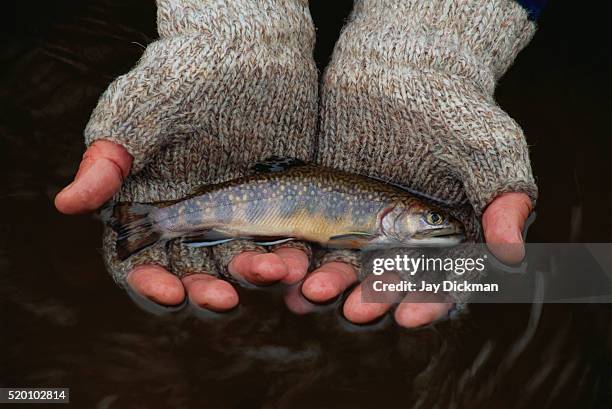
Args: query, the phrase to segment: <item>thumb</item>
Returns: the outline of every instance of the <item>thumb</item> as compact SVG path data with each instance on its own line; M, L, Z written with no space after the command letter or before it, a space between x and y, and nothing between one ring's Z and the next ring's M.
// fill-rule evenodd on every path
M126 149L120 145L104 140L97 140L85 152L74 181L55 196L55 207L64 214L76 214L94 211L112 197L121 187L123 180L129 173L133 159Z
M482 222L484 231L485 239L490 250L499 260L505 263L512 264L520 263L524 257L525 253L522 234L525 222L532 209L532 203L529 197L523 193L506 193L499 196L492 201L485 210L483 215Z

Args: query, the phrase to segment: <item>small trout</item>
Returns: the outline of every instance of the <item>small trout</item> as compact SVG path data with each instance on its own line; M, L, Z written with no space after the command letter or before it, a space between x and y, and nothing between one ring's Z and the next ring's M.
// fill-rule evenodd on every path
M135 253L160 241L181 238L186 244L194 246L210 246L237 239L249 239L266 246L290 240L304 240L332 248L350 248L354 249L430 245L455 245L463 240L463 226L439 208L406 190L379 180L314 165L297 162L281 168L276 164L258 173L219 184L203 186L184 199L157 203L118 203L113 207L109 225L118 233L116 246L118 256L122 261Z

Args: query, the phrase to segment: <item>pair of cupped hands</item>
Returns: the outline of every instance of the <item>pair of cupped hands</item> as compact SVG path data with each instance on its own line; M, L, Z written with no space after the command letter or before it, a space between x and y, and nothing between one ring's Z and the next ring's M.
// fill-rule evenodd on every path
M358 273L352 265L337 261L332 261L321 265L313 271L309 271L310 259L302 249L294 247L279 247L269 252L245 251L233 257L227 266L228 273L237 280L257 285L265 285L279 282L291 285L286 295L287 306L296 313L307 313L312 307L312 303L323 303L334 299L358 281ZM66 214L78 214L94 212L113 197L121 188L124 181L130 174L133 158L123 146L101 138L90 145L85 152L73 182L63 189L56 197L55 204L59 211ZM134 267L127 275L127 283L138 293L157 303L167 306L181 304L187 296L190 302L206 309L219 312L231 310L239 304L238 294L232 284L222 278L202 273L190 274L181 278L157 264L142 264ZM531 201L525 193L505 193L494 199L485 209L482 219L484 236L492 251L501 260L508 263L518 263L524 256L522 246L503 246L507 244L522 244L522 232L524 224L531 210ZM406 327L418 327L444 317L453 306L450 302L433 303L401 302L394 311L394 318L399 325ZM393 306L389 303L363 303L361 297L361 288L358 284L346 298L343 309L344 317L354 323L363 324L374 321L390 311Z

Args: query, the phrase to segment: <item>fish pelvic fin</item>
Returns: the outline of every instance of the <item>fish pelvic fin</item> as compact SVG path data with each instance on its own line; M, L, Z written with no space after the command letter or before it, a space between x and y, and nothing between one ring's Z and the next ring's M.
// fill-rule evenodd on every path
M376 235L370 233L364 232L350 232L350 233L333 236L329 238L327 245L333 248L366 248L375 237L376 239Z
M116 250L118 258L122 261L128 258L132 255L158 242L161 238L161 234L153 229L153 224L149 217L151 210L155 209L155 206L135 203L119 203L114 206L112 215L110 221L111 228L117 233Z
M195 234L189 237L185 237L182 241L185 245L192 247L210 247L236 240L249 240L254 242L255 244L263 246L270 246L288 242L295 239L292 237L256 236L233 236L229 233L215 229L211 229L206 231Z

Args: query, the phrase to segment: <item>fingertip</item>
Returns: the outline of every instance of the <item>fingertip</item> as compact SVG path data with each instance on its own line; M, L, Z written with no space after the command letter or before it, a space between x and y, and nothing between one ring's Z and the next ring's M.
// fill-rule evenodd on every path
M309 300L316 303L321 303L326 302L338 296L344 289L341 277L339 277L337 272L330 271L318 270L318 271L305 280L302 286L302 294Z
M284 294L285 303L288 309L295 314L302 315L312 312L314 309L314 305L307 300L303 295L300 289L300 285L291 285L293 286L288 286Z
M508 232L507 236L514 239L522 239L521 235L524 224L530 213L532 208L532 203L530 198L524 193L505 193L495 198L485 209L482 218L483 227L485 231L485 235L493 233L503 233L504 228Z
M65 214L76 214L90 212L95 210L101 206L113 196L120 188L123 180L120 174L114 165L104 159L100 160L90 165L74 182L69 185L56 196L55 203L58 210Z
M278 281L284 279L288 273L288 268L283 261L277 254L271 253L255 254L252 259L251 270L251 276L256 282L263 283L269 283Z
M67 186L58 193L56 195L54 199L54 205L56 209L60 212L64 214L72 214L76 213L75 209L73 210L72 204L70 200L70 196L69 192L74 182L73 182Z
M406 328L417 328L434 322L446 316L452 307L452 303L401 303L396 310L394 314L394 318L399 325Z
M182 280L184 284L191 302L202 308L218 312L224 312L235 308L239 302L239 297L236 291L230 283L212 276L205 274L194 274L187 277Z
M124 178L129 174L132 158L125 148L109 141L98 140L89 147L84 154L74 181L57 194L54 200L55 207L63 214L76 214L94 211L111 198L121 187Z
M343 316L349 321L356 324L365 324L373 321L379 318L387 312L391 308L391 304L385 303L367 303L362 301L362 285L358 285L349 295L346 300L343 307Z
M347 288L357 280L357 275L354 267L348 264L340 262L330 262L322 265L316 270L312 272L310 276L305 280L302 286L302 292L306 298L313 302L319 302L317 303L327 302L341 294Z
M235 277L239 279L243 279L253 284L259 285L268 284L281 280L287 275L288 271L287 267L280 257L273 253L262 253L249 251L236 255L228 265L228 271Z
M288 284L294 284L301 280L306 274L310 263L308 256L305 252L297 248L281 247L273 251L273 253L278 255L287 267L287 275L282 280L283 283Z
M129 272L127 276L127 282L137 293L150 299L155 302L165 305L177 305L183 302L185 297L185 293L183 285L179 279L165 269L156 265L151 264L149 265L141 265L136 267Z
M508 264L516 264L521 262L525 256L525 252L522 234L525 222L531 210L531 201L527 195L523 193L506 193L496 198L485 210L482 220L485 240L492 253L501 261Z
M485 238L487 246L494 256L504 263L511 264L520 263L523 259L525 254L524 245L521 232L516 223L511 221L500 218L487 225L485 229Z
M346 300L343 306L343 314L345 318L351 322L358 324L364 323L368 321L367 317L362 314L362 310L358 307L360 294L360 286L358 286L349 295Z

